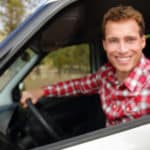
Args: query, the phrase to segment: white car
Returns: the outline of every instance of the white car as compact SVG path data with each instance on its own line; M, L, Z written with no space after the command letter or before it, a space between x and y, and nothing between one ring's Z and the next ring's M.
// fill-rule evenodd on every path
M26 150L30 149L35 150L57 150L61 149L68 150L85 150L89 149L98 150L150 150L150 116L148 115L127 123L105 128L105 114L103 113L98 95L58 97L42 97L37 105L32 105L29 99L27 109L23 109L19 102L22 90L29 89L57 82L79 77L96 71L107 60L101 43L101 34L100 27L103 15L108 8L120 4L132 5L143 12L146 22L146 33L149 38L150 22L149 1L144 0L140 1L122 0L118 1L112 0L57 0L45 2L4 40L0 44L0 150ZM147 37L147 45L144 52L147 57L150 57L150 41Z

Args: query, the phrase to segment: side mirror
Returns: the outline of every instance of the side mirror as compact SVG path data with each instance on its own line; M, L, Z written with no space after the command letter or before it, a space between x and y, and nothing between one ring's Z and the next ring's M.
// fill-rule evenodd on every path
M20 82L22 83L19 83L18 87L20 91L21 91L25 90L25 86L24 82Z

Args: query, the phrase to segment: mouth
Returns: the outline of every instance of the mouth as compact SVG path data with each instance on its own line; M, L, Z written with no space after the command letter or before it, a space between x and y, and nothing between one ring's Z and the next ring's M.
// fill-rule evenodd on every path
M115 56L117 63L121 64L125 65L123 64L128 64L130 62L131 58L131 56L122 57L118 56L116 58Z

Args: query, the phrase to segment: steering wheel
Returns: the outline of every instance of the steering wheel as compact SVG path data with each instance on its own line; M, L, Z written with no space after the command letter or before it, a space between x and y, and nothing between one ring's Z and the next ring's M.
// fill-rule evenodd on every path
M52 118L51 116L50 121L55 127L57 127L55 130L54 127L52 125L48 124L48 123L44 118L39 111L32 102L31 99L27 99L27 101L26 101L29 108L32 113L36 118L39 122L44 128L51 137L55 140L59 140L61 139L61 135L64 135L62 129L59 127L57 125L53 119Z

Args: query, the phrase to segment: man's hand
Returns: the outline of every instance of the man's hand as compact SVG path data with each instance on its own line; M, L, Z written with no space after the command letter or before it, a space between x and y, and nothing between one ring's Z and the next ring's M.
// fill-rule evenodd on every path
M20 101L20 102L25 109L27 106L26 100L29 98L31 99L33 104L36 104L38 102L39 98L43 96L43 90L39 89L35 90L27 91L23 91L22 93L22 97Z

